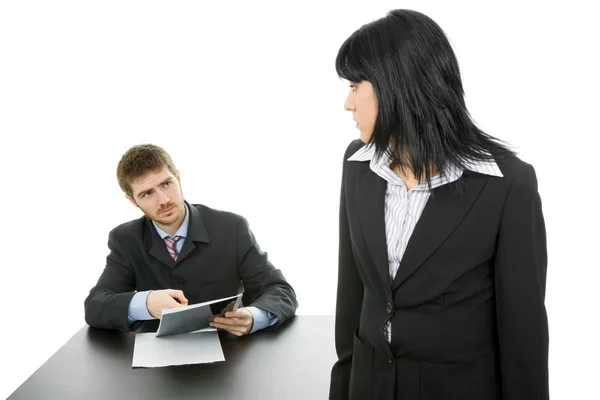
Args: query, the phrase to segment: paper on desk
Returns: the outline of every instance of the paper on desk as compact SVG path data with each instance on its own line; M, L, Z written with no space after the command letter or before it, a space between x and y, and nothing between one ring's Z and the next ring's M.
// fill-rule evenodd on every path
M156 333L140 333L136 334L134 348L132 367L159 367L192 364L211 363L216 362L225 361L224 355L217 331L213 327L196 332L178 335L163 337L156 337Z

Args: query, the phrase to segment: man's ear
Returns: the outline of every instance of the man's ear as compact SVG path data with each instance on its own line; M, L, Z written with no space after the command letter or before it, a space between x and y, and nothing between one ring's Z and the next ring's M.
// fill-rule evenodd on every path
M176 172L176 177L179 183L180 183L180 173L178 169Z
M127 194L125 194L125 196L132 204L133 205L137 208L139 208L138 204L135 201L132 197Z

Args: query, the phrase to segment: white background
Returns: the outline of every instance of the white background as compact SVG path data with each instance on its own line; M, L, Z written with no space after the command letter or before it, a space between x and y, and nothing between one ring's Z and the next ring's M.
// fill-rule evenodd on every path
M0 397L8 396L83 325L83 301L104 267L108 230L141 214L121 194L115 178L115 167L123 152L136 143L152 142L167 148L181 172L185 199L245 215L261 246L298 292L299 314L333 314L335 305L339 187L343 152L350 141L358 137L350 114L342 109L348 87L335 75L334 62L339 45L356 29L394 8L411 8L428 14L444 28L458 54L469 110L481 128L515 145L522 159L536 166L547 226L549 259L546 302L549 314L551 393L553 399L598 399L599 353L598 339L598 209L597 138L600 130L593 115L598 113L598 27L590 3L504 2L496 6L462 2L392 1L274 3L255 2L59 1L3 1L0 6L0 93L1 175L0 208L1 284Z

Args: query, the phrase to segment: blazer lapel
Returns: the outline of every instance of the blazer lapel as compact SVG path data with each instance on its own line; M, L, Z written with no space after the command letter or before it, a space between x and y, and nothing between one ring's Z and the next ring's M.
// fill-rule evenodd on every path
M178 256L176 264L180 263L184 258L190 254L195 247L195 242L210 244L210 241L207 230L200 212L198 208L186 202L190 211L190 216L187 235L183 246Z
M361 162L355 180L355 184L358 212L360 223L369 252L379 274L384 284L384 287L389 287L390 281L385 223L385 197L387 182L382 178L371 170L368 162Z
M171 268L176 264L170 255L167 250L164 242L156 230L150 219L146 217L146 236L145 240L147 249L149 254Z
M404 281L418 270L426 260L445 240L461 222L472 206L487 181L485 177L465 171L463 177L459 178L465 183L462 195L453 190L456 186L456 182L440 186L434 189L411 236L392 285L392 290L397 289Z
M148 253L169 267L172 268L179 264L185 257L189 255L196 246L193 242L210 243L207 230L204 223L200 211L194 206L186 202L186 204L190 212L190 216L187 235L183 246L177 258L177 261L174 261L168 252L164 242L156 230L150 219L146 218L147 227L146 232L146 246Z

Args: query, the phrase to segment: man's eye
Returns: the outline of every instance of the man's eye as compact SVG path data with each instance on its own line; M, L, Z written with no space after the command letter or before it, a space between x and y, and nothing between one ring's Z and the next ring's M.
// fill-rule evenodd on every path
M145 192L147 193L144 193L143 197L148 197L153 193L149 192Z
M170 186L168 185L172 182L168 181L164 183L164 186Z

